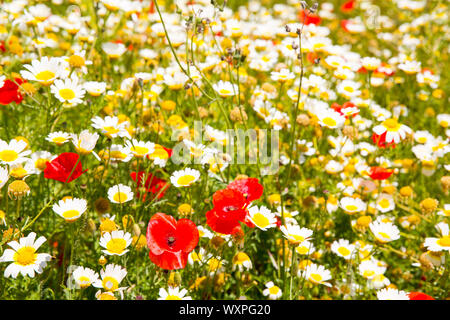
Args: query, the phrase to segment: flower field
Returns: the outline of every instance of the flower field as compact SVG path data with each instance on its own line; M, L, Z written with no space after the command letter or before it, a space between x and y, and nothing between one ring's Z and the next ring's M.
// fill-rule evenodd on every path
M450 212L449 3L441 0L338 1L148 0L4 0L0 5L0 299L5 300L282 300L450 300Z

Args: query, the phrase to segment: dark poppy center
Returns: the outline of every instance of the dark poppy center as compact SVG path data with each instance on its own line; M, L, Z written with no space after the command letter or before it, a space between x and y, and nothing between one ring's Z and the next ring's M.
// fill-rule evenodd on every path
M167 242L169 246L173 246L176 240L175 237L171 236L169 236L167 240Z
M234 211L238 209L238 207L232 206L228 206L224 207L223 211L225 212Z

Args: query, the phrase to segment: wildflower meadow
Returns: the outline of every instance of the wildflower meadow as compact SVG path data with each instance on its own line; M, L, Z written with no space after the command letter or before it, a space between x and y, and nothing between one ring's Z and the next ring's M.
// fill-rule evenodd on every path
M0 300L424 300L450 300L450 214L449 1L435 0L352 0L346 1L250 0L3 0L0 4Z

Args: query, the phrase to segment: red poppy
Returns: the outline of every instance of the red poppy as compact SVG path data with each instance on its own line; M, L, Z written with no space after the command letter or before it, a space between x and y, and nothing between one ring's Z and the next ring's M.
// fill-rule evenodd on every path
M354 9L356 2L356 0L351 0L346 2L340 7L340 10L343 12L350 12Z
M387 179L393 174L394 170L382 168L383 167L371 167L370 170L369 174L372 179L377 180L385 180Z
M46 178L69 183L77 178L88 170L82 171L82 165L79 159L79 155L76 153L62 153L56 158L50 162L46 162L46 167L44 170L44 177Z
M407 295L409 295L410 300L435 300L434 298L428 295L421 292L411 292Z
M142 201L145 201L147 193L150 192L157 196L159 200L162 198L170 185L167 181L159 178L149 173L145 181L144 185L147 192L142 196ZM139 173L133 172L130 175L133 180L137 183L137 188L139 189L144 181L145 173L144 171L140 171ZM141 196L138 191L136 194L139 199Z
M228 185L227 187L228 189L232 189L238 191L242 193L248 202L250 202L258 199L262 196L264 188L259 182L258 178L247 178L243 179L239 179L235 180Z
M155 4L153 0L152 0L150 4L149 13L150 13L152 14L156 12L155 8Z
M304 10L300 10L298 15L300 22L302 22L306 25L312 24L317 25L319 25L321 21L321 19L318 15L314 14L310 14L306 13L305 12Z
M10 80L5 80L3 85L0 89L0 104L3 105L7 105L12 102L14 102L17 104L21 103L23 99L22 95L18 92L19 87L17 84L21 85L20 84L24 81L20 78L16 78L15 81L16 83Z
M378 135L374 133L373 132L372 139L372 140L378 147L383 148L390 147L395 148L396 143L395 145L394 141L393 141L389 143L386 142L386 133L388 132L384 132L382 135Z
M181 219L177 221L171 216L161 213L156 213L150 220L147 228L147 232L146 236L150 260L158 266L164 269L169 270L181 269L185 267L187 262L189 253L197 246L199 239L199 233L195 223L188 219Z
M0 41L0 51L5 52L6 52L5 42L4 41Z
M234 228L240 226L239 221L243 222L247 213L246 208L249 203L242 193L236 190L227 188L227 189L218 190L213 196L213 202L214 208L206 213L207 223L214 231L225 234L232 234Z

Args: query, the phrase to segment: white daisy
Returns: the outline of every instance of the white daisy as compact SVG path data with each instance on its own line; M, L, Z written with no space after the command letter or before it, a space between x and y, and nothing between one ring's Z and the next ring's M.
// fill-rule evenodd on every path
M196 169L186 168L186 169L175 171L170 178L171 183L176 187L185 187L189 186L198 180L200 176L200 172Z
M130 251L125 249L130 245L132 241L131 234L122 230L115 230L110 233L106 231L102 236L100 240L100 245L107 250L102 250L104 254L111 255L116 255L121 256Z
M46 240L46 238L42 236L35 241L36 233L32 232L25 237L20 238L19 242L15 241L12 241L7 244L13 249L5 249L2 256L0 258L0 262L13 262L5 269L4 274L5 277L10 277L16 278L20 272L23 276L35 277L35 273L42 273L51 257L49 254L43 253L35 253Z
M129 201L133 199L134 193L132 192L130 187L122 184L118 184L108 189L108 198L111 202L116 203L124 203Z
M87 202L85 199L73 198L66 198L68 199L59 200L58 203L54 204L52 208L54 212L64 219L68 222L72 222L78 219L87 209Z

